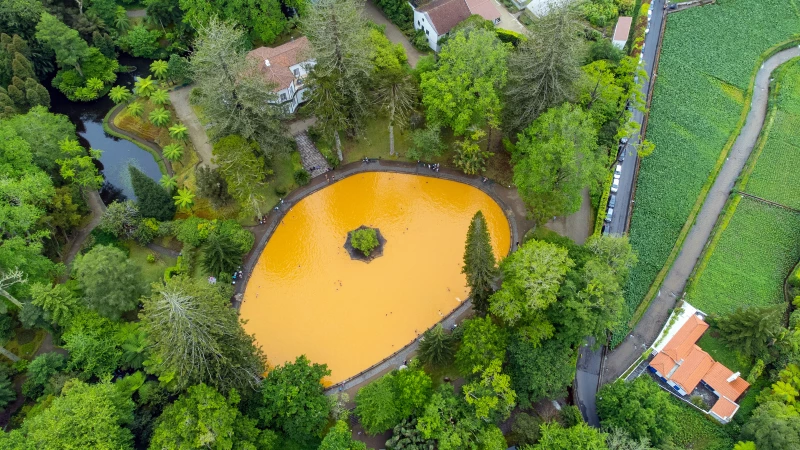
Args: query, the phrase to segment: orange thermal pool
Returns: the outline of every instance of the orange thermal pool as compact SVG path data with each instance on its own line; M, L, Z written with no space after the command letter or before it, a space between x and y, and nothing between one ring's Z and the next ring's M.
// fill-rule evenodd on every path
M312 362L326 363L333 374L325 382L336 383L351 377L397 351L456 308L469 293L461 270L465 240L470 221L476 211L481 210L487 219L493 247L498 258L507 254L510 244L509 224L500 206L480 190L461 183L414 175L372 172L351 176L303 199L289 211L266 245L249 280L241 310L247 332L255 335L272 365L279 365L304 353ZM386 241L382 255L368 263L352 259L343 246L348 232L362 225L378 228Z

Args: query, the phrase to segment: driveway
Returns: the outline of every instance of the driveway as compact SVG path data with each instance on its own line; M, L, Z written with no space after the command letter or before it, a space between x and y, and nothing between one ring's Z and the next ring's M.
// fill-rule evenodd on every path
M206 133L205 129L200 122L189 102L189 96L192 88L190 85L169 91L171 102L179 119L188 129L190 139L203 165L214 169L218 166L213 163L212 146Z
M501 20L497 27L518 33L525 34L527 30L507 8L496 0L493 0L495 6L500 13Z
M380 25L385 25L385 33L388 39L394 43L400 43L405 49L409 64L413 67L415 67L419 58L424 55L413 46L409 40L400 30L397 26L392 23L384 16L382 11L374 4L372 0L368 0L365 4L364 12L367 18Z

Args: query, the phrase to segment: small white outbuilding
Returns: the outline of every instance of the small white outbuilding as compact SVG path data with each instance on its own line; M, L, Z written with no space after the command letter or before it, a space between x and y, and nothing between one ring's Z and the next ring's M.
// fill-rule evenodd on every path
M627 41L629 36L632 23L632 17L620 16L615 28L612 40L613 45L619 49L623 49Z

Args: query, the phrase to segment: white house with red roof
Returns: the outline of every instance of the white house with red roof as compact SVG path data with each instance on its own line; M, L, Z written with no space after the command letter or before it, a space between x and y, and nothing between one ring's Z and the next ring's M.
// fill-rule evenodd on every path
M737 401L750 386L748 382L714 359L696 344L709 326L703 319L702 313L684 302L683 308L673 313L675 320L671 318L661 336L656 342L653 350L655 354L647 369L663 383L670 387L673 393L686 398L700 385L709 390L718 398L707 413L723 424L728 423L739 408Z
M309 91L306 86L305 79L310 69L314 66L315 62L309 55L309 40L304 36L273 48L267 47L260 47L249 52L248 57L257 61L260 72L271 82L277 85L273 90L277 97L275 101L270 103L284 105L288 113L293 113L297 108L299 104L307 100Z
M430 48L437 52L440 51L439 40L445 36L459 23L473 15L479 15L497 25L500 21L500 14L492 0L435 0L427 2L410 2L414 12L414 26L416 30L423 30L427 37Z

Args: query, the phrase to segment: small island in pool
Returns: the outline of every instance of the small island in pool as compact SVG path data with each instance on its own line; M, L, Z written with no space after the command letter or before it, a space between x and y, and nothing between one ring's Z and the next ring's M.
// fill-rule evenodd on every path
M344 247L350 255L351 259L369 262L374 259L383 255L383 248L386 240L381 234L379 229L368 227L363 225L352 231L348 232L346 241Z

